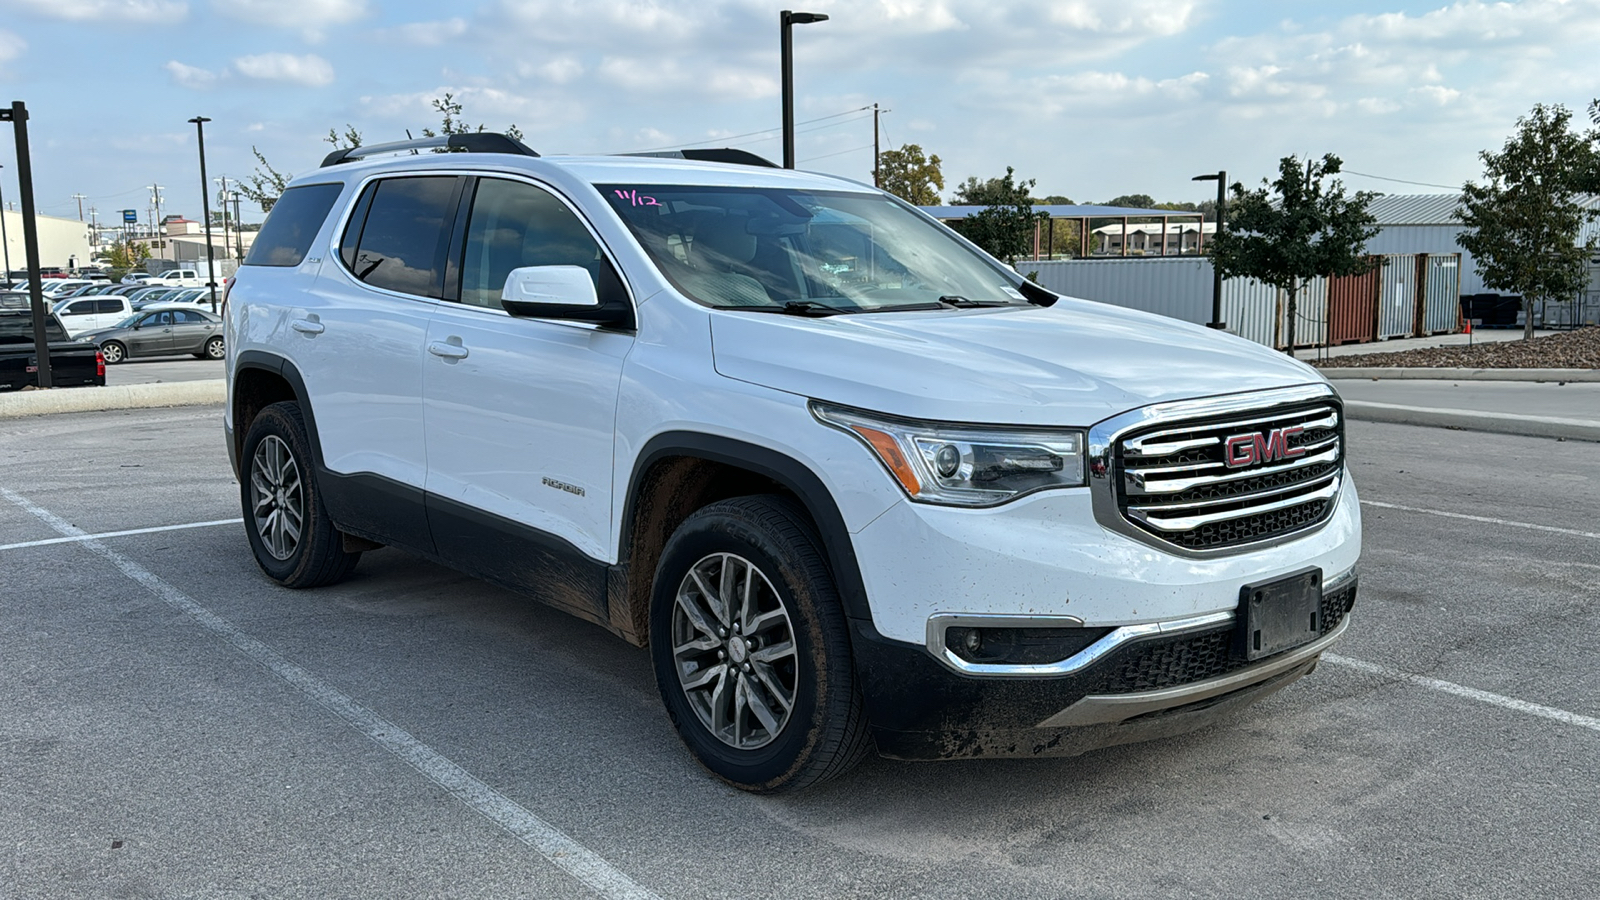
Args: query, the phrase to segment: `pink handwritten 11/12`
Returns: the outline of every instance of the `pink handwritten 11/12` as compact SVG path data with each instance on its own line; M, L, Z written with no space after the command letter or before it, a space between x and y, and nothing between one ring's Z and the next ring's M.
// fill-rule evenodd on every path
M621 199L629 200L633 206L662 206L656 198L639 194L636 190L624 190L618 189L614 191L615 195Z

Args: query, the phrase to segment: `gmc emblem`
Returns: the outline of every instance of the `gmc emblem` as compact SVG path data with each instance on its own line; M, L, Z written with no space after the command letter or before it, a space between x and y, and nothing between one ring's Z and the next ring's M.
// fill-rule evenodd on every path
M1228 468L1237 468L1296 458L1305 455L1305 447L1290 447L1290 439L1304 431L1300 425L1272 430L1264 433L1253 433L1230 436L1225 441L1226 454L1225 461Z

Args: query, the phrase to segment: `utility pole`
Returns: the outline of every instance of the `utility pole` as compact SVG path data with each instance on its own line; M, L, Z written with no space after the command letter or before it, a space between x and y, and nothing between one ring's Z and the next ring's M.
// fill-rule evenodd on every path
M80 222L84 221L83 201L87 196L80 193L74 193L71 198L77 200L78 211Z
M219 199L223 231L223 247L225 254L230 246L229 236L229 204L228 177L224 175L213 180L220 184Z
M874 186L881 189L880 173L879 166L880 151L879 140L879 117L880 113L879 108L879 104L875 102L873 105L874 119L874 164L873 168Z
M153 220L153 228L158 230L151 234L152 247L159 250L161 258L165 258L165 244L164 219L162 213L163 199L161 193L164 187L158 184L153 184L149 186L151 193L151 203L154 209ZM161 234L159 239L157 233Z
M237 247L237 259L241 264L244 258L244 250L242 240L242 234L240 204L240 192L236 190L230 193L234 208L235 235Z

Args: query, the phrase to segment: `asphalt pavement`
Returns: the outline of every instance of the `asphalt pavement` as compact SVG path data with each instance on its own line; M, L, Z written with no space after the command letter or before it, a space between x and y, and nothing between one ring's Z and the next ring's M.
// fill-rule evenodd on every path
M10 420L0 432L0 802L0 897L681 897L685 898L1434 897L1590 896L1600 879L1600 778L1600 528L1600 458L1592 444L1352 421L1349 456L1367 516L1361 591L1348 637L1315 672L1226 725L1179 738L1062 760L905 763L873 759L847 777L795 797L756 798L720 786L688 759L659 708L646 655L590 625L395 550L370 552L346 584L302 593L274 586L255 568L239 524L238 492L223 451L216 407L80 413Z

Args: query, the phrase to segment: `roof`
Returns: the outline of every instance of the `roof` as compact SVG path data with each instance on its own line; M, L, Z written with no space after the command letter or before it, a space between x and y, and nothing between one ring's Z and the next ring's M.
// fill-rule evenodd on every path
M1460 204L1460 195L1455 193L1446 194L1382 195L1373 199L1368 207L1380 226L1459 226L1460 222L1455 217L1454 212ZM1585 194L1578 197L1580 205L1587 209L1600 209L1600 195Z
M1094 205L1084 205L1034 204L1033 211L1047 213L1052 218L1183 217L1192 218L1202 214L1192 211L1131 208ZM959 206L922 206L922 210L937 219L960 219L987 209L987 205L963 205Z

